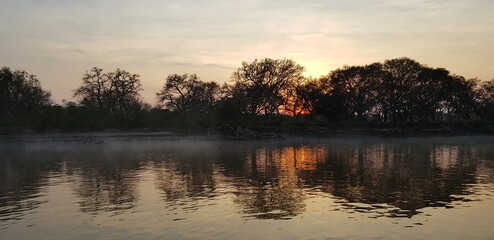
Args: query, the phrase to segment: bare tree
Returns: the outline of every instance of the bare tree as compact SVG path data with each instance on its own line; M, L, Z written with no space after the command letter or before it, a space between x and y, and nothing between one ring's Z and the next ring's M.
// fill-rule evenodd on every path
M110 102L114 108L126 112L130 107L139 106L140 104L139 95L139 91L142 90L139 75L130 73L120 69L116 69L116 71L114 72L107 73L107 75L110 80L110 90L108 93Z
M103 108L107 107L107 95L110 88L110 81L107 74L103 74L102 69L95 67L93 67L90 71L86 71L82 79L83 83L81 87L80 87L74 91L74 96L81 97L81 104L97 108Z
M80 98L80 104L89 107L114 111L126 112L131 108L138 107L142 104L139 98L140 96L138 92L142 90L139 75L130 73L124 70L118 69L113 72L103 73L102 69L94 67L90 71L86 71L82 79L83 81L82 86L74 91L74 97Z

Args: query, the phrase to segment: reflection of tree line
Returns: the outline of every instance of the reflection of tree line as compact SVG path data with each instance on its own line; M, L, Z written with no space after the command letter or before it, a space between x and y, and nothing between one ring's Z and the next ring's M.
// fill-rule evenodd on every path
M47 184L48 180L47 175L52 169L57 167L57 163L50 161L49 157L45 155L38 155L36 159L28 158L20 151L16 148L11 151L4 151L0 153L0 222L4 220L18 219L22 217L23 212L29 211L37 208L42 202L36 199Z
M62 151L34 152L17 149L17 151L2 153L0 175L0 209L7 209L0 212L0 219L12 219L11 215L20 218L28 211L37 208L42 202L37 198L44 195L50 177L63 176L68 176L73 185L74 191L79 199L78 203L81 211L95 213L102 211L112 211L123 210L132 208L137 198L136 187L136 172L138 165L130 155L124 153L120 154L105 155L100 152L72 152L68 154Z
M303 211L305 206L303 203L304 197L301 179L297 175L295 166L298 164L295 157L297 152L292 148L268 148L250 149L245 158L245 181L240 181L233 183L237 189L235 202L243 206L245 213L260 218L285 218L294 216Z
M334 175L334 190L331 194L344 198L350 202L361 203L387 203L404 210L409 210L409 214L414 215L417 209L429 206L445 206L455 198L450 196L464 193L466 183L475 183L474 173L476 168L474 152L469 148L442 146L427 147L410 145L399 147L387 145L373 146L360 146L352 151L348 151L344 157L338 155L338 150L330 151L329 161L335 162Z
M243 205L245 213L261 218L280 218L296 215L304 210L305 189L316 188L329 193L335 197L342 198L351 203L365 203L369 204L386 203L405 210L408 216L416 214L416 210L428 206L448 206L451 201L459 199L450 195L466 194L467 188L465 184L475 183L475 179L477 152L473 148L452 146L438 146L428 147L415 145L399 146L380 144L351 146L345 145L333 145L328 147L314 148L303 147L265 148L251 150L246 156L244 176L247 180L234 183L238 189L236 203Z
M140 151L113 151L109 152L91 151L73 152L55 155L51 154L20 154L16 151L0 157L0 188L1 220L39 206L35 199L41 194L50 174L64 174L70 177L79 200L80 211L94 213L107 211L120 212L133 208L139 200L138 185L143 165L152 170L156 186L167 206L194 205L190 210L198 209L197 201L225 194L223 186L228 186L228 193L233 194L235 203L242 207L243 213L252 217L286 219L304 212L306 195L315 188L351 203L364 203L369 204L386 203L407 211L408 216L415 214L418 209L430 206L447 206L460 195L468 193L467 184L476 183L476 174L479 167L478 158L493 159L489 146L483 147L436 145L431 146L407 144L352 144L338 143L316 147L302 146L243 146L231 144L219 145L220 151L210 151L209 147L189 151L164 149L152 152L144 152L146 157ZM492 173L492 164L482 163L483 171ZM32 202L33 206L23 206L27 202Z
M156 162L154 166L154 172L156 179L156 187L162 191L163 199L168 203L172 205L178 201L186 199L198 199L213 196L218 180L215 175L213 164L209 158L205 158L198 154L187 154L185 158L177 159L177 161L167 161L166 157L163 161Z
M124 151L110 154L102 154L99 152L90 152L83 155L77 155L72 159L68 159L68 168L72 172L74 179L75 191L80 199L79 204L81 211L95 213L103 211L120 211L133 208L138 197L136 190L137 186L139 163L133 154Z

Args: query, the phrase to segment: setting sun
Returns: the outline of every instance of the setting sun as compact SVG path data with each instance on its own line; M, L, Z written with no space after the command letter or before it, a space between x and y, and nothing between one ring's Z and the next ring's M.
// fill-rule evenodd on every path
M299 63L305 67L304 77L310 77L317 78L323 75L324 75L328 74L330 70L335 70L333 69L337 67L330 66L332 65L328 62L322 61L301 60L300 59Z

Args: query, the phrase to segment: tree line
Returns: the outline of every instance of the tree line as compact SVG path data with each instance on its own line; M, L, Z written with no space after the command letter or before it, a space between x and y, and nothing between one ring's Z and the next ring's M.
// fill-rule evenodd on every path
M4 66L0 71L0 122L5 127L23 127L91 130L89 129L183 126L201 129L224 123L238 123L266 121L316 121L324 123L339 122L438 122L456 120L494 120L494 80L486 81L465 78L451 73L446 69L429 67L409 58L404 57L362 66L345 66L318 78L303 77L304 67L289 59L257 59L251 62L245 62L233 73L230 81L223 84L202 81L196 74L171 74L166 77L163 88L156 94L156 102L154 107L140 99L142 88L140 76L120 69L111 72L95 67L84 73L81 86L72 92L76 102L64 102L60 105L52 102L50 92L42 89L40 82L35 76L21 70L13 70Z

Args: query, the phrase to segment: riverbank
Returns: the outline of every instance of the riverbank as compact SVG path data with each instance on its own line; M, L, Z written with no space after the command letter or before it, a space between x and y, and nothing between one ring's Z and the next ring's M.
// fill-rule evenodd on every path
M360 137L364 136L377 137L411 137L464 136L494 136L494 124L490 122L466 122L444 123L349 123L327 124L317 124L305 122L293 122L295 123L243 125L225 124L201 131L189 131L182 129L178 131L158 129L109 130L90 132L74 132L50 131L38 132L28 129L17 129L6 132L0 133L0 142L42 142L46 141L65 142L80 142L88 144L98 144L106 141L138 139L142 140L165 139L229 140L289 139L294 138L318 138L342 136L347 137Z
M354 136L392 137L414 137L437 136L466 136L489 135L494 135L494 124L490 122L460 122L456 123L350 123L324 124L312 124L302 123L286 124L279 126L272 126L268 125L262 126L246 126L248 127L239 126L225 125L218 129L219 134L223 137L231 139L252 139L275 138L306 137Z
M152 132L142 131L130 131L108 130L107 131L89 132L79 132L77 133L73 132L69 133L65 132L54 132L56 131L39 133L27 131L20 133L0 134L0 143L5 142L78 142L86 144L98 144L110 141L121 140L144 139L163 139L165 138L172 139L192 137L183 134L161 131Z

